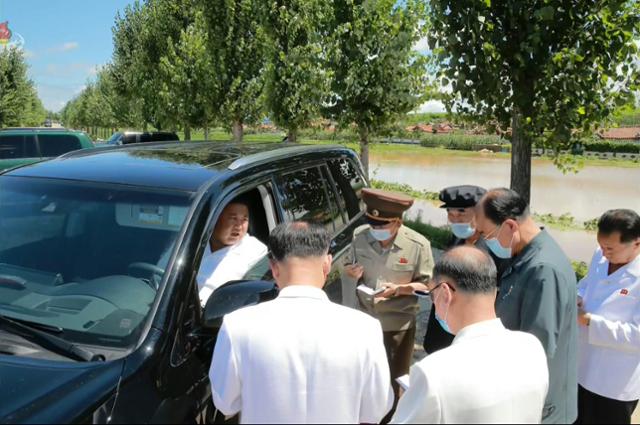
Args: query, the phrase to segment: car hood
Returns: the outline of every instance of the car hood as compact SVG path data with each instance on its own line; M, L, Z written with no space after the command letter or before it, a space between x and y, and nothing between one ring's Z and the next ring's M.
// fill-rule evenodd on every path
M123 368L124 360L105 363L72 363L48 361L0 355L0 423L66 423L82 421L108 400L115 393Z

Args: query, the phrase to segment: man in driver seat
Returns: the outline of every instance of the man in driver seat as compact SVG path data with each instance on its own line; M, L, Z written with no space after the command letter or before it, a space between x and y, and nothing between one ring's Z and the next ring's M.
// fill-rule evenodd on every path
M250 217L249 202L247 198L239 197L229 203L223 211L216 225L209 243L206 248L197 277L200 298L202 305L206 305L208 299L215 290L229 281L242 279L248 271L267 255L268 250L266 246L256 238L248 234Z

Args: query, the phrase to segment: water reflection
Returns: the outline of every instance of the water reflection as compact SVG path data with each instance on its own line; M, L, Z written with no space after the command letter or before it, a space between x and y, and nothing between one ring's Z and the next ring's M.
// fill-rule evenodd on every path
M605 166L586 167L580 173L565 175L548 161L534 160L532 182L532 208L536 213L560 215L564 213L570 213L579 221L584 221L599 217L605 210L613 208L629 208L640 212L640 166L633 168L620 168ZM510 182L510 163L508 159L479 154L475 157L445 156L431 156L427 153L414 155L396 154L373 155L371 161L371 169L375 179L391 182L408 184L417 189L435 191L447 186L463 184L474 184L488 188L497 187L508 187Z
M550 228L546 228L563 249L569 258L573 260L583 261L589 263L597 245L595 233L582 231L562 231ZM408 218L415 218L420 216L423 222L438 226L443 226L447 225L447 218L446 213L435 204L427 201L417 201L408 213Z

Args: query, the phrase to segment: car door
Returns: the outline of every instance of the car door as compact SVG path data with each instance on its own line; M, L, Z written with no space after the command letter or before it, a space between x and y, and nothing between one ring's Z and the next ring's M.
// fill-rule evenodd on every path
M349 294L345 299L341 278L344 263L348 260L354 230L357 225L356 221L351 222L347 212L342 207L330 171L324 162L319 164L284 173L278 176L277 181L281 205L284 212L286 221L304 221L313 222L326 228L333 236L330 251L334 258L331 272L324 289L331 301L342 304L350 302Z

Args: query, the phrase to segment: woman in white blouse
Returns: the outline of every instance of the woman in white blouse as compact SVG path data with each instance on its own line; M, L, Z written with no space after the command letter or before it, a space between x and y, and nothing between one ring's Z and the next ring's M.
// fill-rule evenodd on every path
M600 246L593 258L588 275L578 284L579 304L578 321L580 326L579 345L579 415L577 423L629 423L640 398L640 216L632 210L610 210L601 217L598 224L598 242Z

